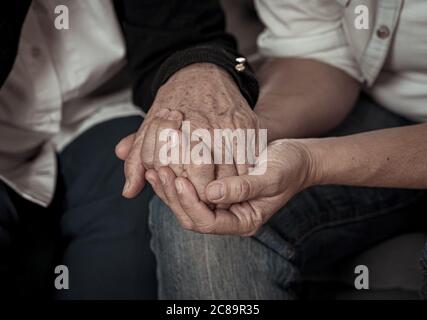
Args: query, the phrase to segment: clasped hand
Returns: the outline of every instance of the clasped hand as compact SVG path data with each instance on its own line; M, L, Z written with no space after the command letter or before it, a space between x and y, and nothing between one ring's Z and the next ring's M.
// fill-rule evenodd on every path
M160 159L160 151L164 144L158 137L163 130L176 130L182 135L181 127L184 120L189 122L192 130L205 129L212 133L214 129L253 129L258 132L259 122L257 117L247 104L233 80L222 70L212 65L199 64L188 67L175 74L159 91L155 101L138 132L125 138L117 145L116 152L117 156L124 161L124 169L126 180L123 195L128 198L136 197L144 186L145 179L151 184L155 192L173 212L184 229L210 234L253 236L263 224L292 197L311 183L313 160L304 145L294 140L282 140L271 143L259 156L255 168L250 170L250 164L242 164L236 161L231 164L214 164L176 163L165 166Z

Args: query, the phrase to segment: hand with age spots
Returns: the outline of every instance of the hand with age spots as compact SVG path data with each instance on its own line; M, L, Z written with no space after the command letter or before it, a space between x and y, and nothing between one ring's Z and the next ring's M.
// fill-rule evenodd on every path
M122 195L128 198L136 197L144 187L146 173L148 169L155 175L163 165L159 159L159 151L163 144L159 140L159 135L162 130L167 129L180 130L182 121L189 121L192 133L197 129L206 129L211 132L215 129L258 129L258 119L247 103L234 81L227 72L214 65L206 64L194 64L182 69L173 75L160 89L152 106L138 132L123 139L116 147L116 155L124 161L124 169L126 181ZM191 164L171 165L170 168L177 177L186 177L193 185L199 198L205 202L209 202L205 194L206 187L213 179L246 174L248 166L231 164L216 164Z
M296 194L306 188L315 184L317 173L312 169L316 167L311 155L308 150L303 144L293 140L280 140L270 144L266 150L267 156L262 158L266 159L266 163L259 163L251 175L245 175L221 178L209 183L206 189L206 196L209 202L215 204L216 208L209 207L199 198L195 189L190 181L183 177L176 177L172 170L166 167L160 168L159 172L148 170L146 176L158 195L172 210L183 228L200 233L223 235L253 236L264 223ZM218 207L218 205L230 205L227 209Z

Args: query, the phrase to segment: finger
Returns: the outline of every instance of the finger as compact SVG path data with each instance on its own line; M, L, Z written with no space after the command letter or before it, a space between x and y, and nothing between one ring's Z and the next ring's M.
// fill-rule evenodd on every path
M266 175L260 176L245 175L245 176L228 177L220 180L214 181L207 186L206 193L208 200L213 203L222 203L229 204L238 203L260 197L266 196L270 196L272 191L270 178L269 180Z
M216 173L215 178L218 180L228 177L232 177L238 175L235 164L224 164L222 165L217 165L216 168ZM228 209L230 205L226 204L218 204L217 208L220 209Z
M162 190L164 192L165 198L164 202L166 203L173 212L177 218L181 226L186 229L191 229L194 224L190 217L186 213L183 209L179 201L175 186L175 181L176 177L170 168L166 167L161 167L157 173L161 184Z
M159 170L162 166L173 166L179 168L180 160L180 130L183 117L181 113L176 111L171 111L167 116L165 120L160 121L157 130L155 146L154 157L154 166L155 170ZM173 172L178 176L182 172L177 172Z
M132 134L122 139L117 145L115 149L116 156L120 159L124 161L128 156L130 152L134 142L136 135L137 134Z
M123 191L123 196L127 198L133 198L137 196L142 190L144 186L145 178L145 169L142 163L141 156L141 149L143 137L139 136L134 142L131 150L128 156L125 161L124 170L126 181Z
M144 134L144 138L141 143L140 154L141 161L146 169L154 169L154 157L157 129L158 125L161 120L160 118L153 118L150 123L146 125Z
M207 185L215 179L214 174L215 176L215 169L214 165L188 165L184 166L186 175L189 180L193 185L199 197L203 202L207 202L208 200L206 196L205 192Z
M186 147L184 146L186 142L183 138L183 135L181 131L177 131L178 137L178 144L173 151L177 153L178 160L176 161L172 161L169 165L169 167L174 173L177 177L186 175L185 174L183 161L181 156L182 154L182 149Z
M205 145L201 142L191 141L191 149L190 164L184 164L184 168L186 176L190 181L193 185L201 201L207 202L207 199L205 193L206 186L215 179L215 166L212 159L212 152L210 147ZM200 146L204 146L204 149L200 149L203 154L203 157L195 157L199 149L194 149ZM200 164L199 162L194 162L200 160Z
M175 181L175 189L177 193L177 197L180 204L182 208L189 217L194 223L192 230L204 233L210 233L214 230L215 226L215 213L211 210L199 199L196 189L188 179L179 177Z
M146 171L145 176L145 177L152 187L157 196L165 203L168 205L168 202L165 194L159 177L156 171L150 169Z
M223 138L218 141L217 139L214 139L214 156L216 167L216 172L215 176L217 180L227 177L241 175L245 174L245 172L239 172L239 165L236 165L236 145L232 148L231 146L233 142L231 137L226 134ZM216 208L221 209L229 209L229 204L221 204L221 203L216 206Z
M237 141L233 140L231 143L233 144L232 154L234 162L236 167L237 173L237 175L241 176L249 174L248 173L248 167L249 165L247 157L246 152L249 148L245 148L243 154L239 154L243 151L241 149L240 151L238 146ZM249 141L245 142L249 144Z
M253 205L248 202L241 202L243 203L233 204L229 211L233 213L237 218L239 222L240 229L239 230L239 236L251 236L255 235L259 228L259 227L263 225L263 214L261 210L255 208Z
M196 191L188 179L182 178L177 178L175 181L176 189L178 193L179 200L183 209L194 223L194 227L191 229L197 232L206 234L229 235L233 234L237 235L242 233L241 231L239 219L233 214L225 210L217 210L214 212L208 208L206 204L199 199Z

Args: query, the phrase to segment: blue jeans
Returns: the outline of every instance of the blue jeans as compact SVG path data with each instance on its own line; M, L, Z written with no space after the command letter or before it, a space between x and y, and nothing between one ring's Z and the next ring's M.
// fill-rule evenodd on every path
M58 156L58 179L54 200L48 208L41 207L24 199L0 181L0 299L5 298L47 299L53 297L57 299L155 299L157 295L157 285L155 277L155 260L150 248L150 234L148 228L148 204L154 192L148 187L137 197L130 201L122 197L121 193L124 182L123 163L114 154L115 145L124 137L138 129L142 121L141 117L126 117L111 120L100 124L86 131L63 150ZM69 290L58 290L54 287L55 267L61 264L68 266L70 275Z
M273 217L260 231L257 235L251 238L205 235L182 230L168 207L157 198L151 201L149 223L152 233L152 248L156 256L158 264L159 295L161 299L291 299L296 297L294 288L302 273L320 270L389 238L412 231L427 231L426 222L427 192L423 190L413 190L335 186L320 186L307 189L296 196L278 212ZM358 105L342 126L336 129L331 135L341 135L389 127L393 127L412 124L410 122L381 108L366 97L362 97ZM424 254L420 256L424 269L427 270L427 246ZM419 288L427 296L427 287Z

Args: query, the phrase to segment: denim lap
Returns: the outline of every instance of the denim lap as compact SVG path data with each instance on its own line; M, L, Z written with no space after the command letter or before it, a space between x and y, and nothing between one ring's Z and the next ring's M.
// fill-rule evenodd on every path
M360 252L391 237L416 230L426 231L425 210L427 199L427 191L339 186L317 186L306 190L297 195L287 204L252 238L226 237L196 234L182 229L169 209L158 198L154 198L150 205L150 225L152 233L152 248L157 258L160 298L175 299L286 299L295 298L295 288L303 273L324 269L343 259ZM352 113L343 124L328 135L338 136L378 129L408 125L412 123L378 106L371 100L363 96ZM427 265L427 248L422 261ZM424 284L424 292L427 297L427 284Z
M266 299L289 299L294 296L289 287L283 290L283 286L291 286L297 278L297 270L285 259L276 253L268 249L255 239L227 236L204 235L182 229L170 209L157 196L150 202L150 215L149 222L152 234L151 246L156 256L158 264L157 276L159 283L159 299Z

